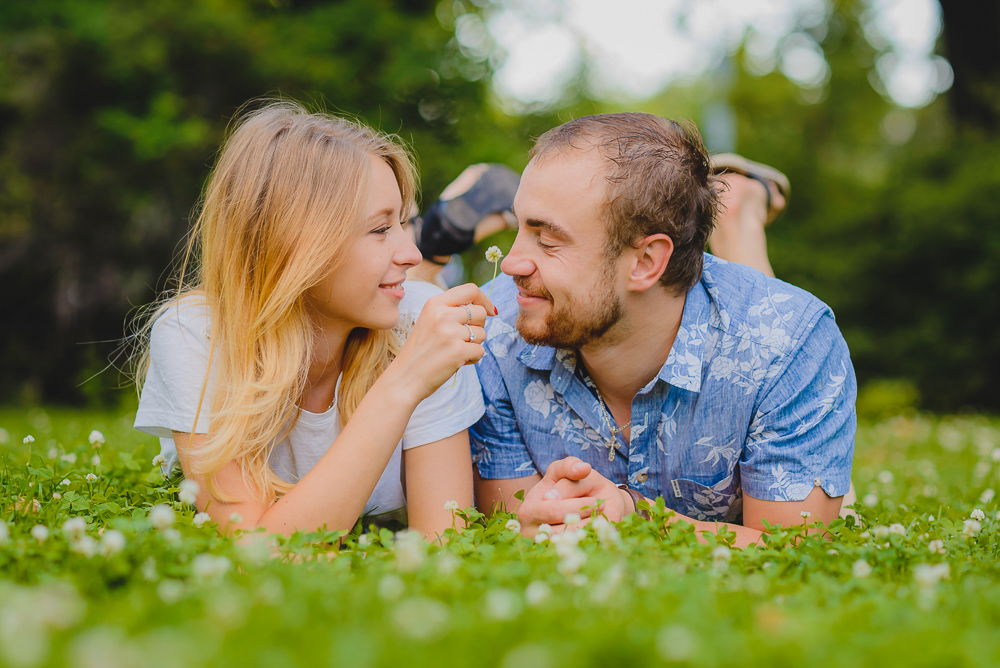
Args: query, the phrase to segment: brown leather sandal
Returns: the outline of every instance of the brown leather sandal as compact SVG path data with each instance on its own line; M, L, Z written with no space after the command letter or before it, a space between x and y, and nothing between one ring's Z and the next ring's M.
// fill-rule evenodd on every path
M790 182L787 176L775 168L749 160L737 154L731 153L722 153L709 156L713 174L736 173L758 181L763 184L767 192L768 225L779 218L784 211L790 198ZM785 199L785 207L778 211L773 211L771 183Z

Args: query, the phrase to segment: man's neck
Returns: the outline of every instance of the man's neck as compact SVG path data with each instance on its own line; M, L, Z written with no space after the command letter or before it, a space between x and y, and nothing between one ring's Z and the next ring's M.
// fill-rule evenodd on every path
M669 354L680 326L685 302L685 295L676 296L665 290L656 288L637 295L632 293L626 307L626 315L619 324L600 341L580 349L579 353L590 377L613 412L629 415L631 403L635 395L659 373Z

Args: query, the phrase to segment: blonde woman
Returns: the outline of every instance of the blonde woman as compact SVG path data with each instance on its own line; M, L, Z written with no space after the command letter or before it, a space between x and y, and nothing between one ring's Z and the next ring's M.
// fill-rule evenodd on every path
M399 518L405 511L410 526L432 537L453 523L446 501L472 506L472 475L467 430L484 412L477 376L469 365L482 357L485 318L496 311L485 295L471 283L427 299L407 297L403 284L407 270L422 259L400 223L414 207L416 176L409 155L395 140L352 121L308 112L293 103L279 102L243 115L228 138L210 177L179 278L180 290L148 319L148 348L140 359L142 391L135 428L159 437L166 469L179 462L185 477L198 483L197 505L225 530L265 528L269 533L351 528L360 517Z

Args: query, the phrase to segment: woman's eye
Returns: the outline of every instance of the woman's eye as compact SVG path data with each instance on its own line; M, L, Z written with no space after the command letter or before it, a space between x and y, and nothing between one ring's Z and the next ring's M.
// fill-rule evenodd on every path
M383 235L387 233L391 230L392 226L390 225L386 225L375 229L371 232L375 234Z

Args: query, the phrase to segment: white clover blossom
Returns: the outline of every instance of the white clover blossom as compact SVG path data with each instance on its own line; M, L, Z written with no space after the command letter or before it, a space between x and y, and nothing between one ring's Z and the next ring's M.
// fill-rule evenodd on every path
M927 589L933 588L939 581L950 578L950 566L946 561L935 565L921 564L916 565L913 570L914 579L922 588Z
M889 534L889 528L883 525L877 525L873 531L874 536L877 540L881 540L887 538Z
M166 458L163 454L158 454L152 459L151 463L152 467L163 467L167 462Z
M126 543L126 539L123 533L115 529L111 529L104 532L101 538L100 545L101 554L105 556L111 556L119 553L125 549Z
M230 522L236 524L242 523L244 518L241 513L236 512L230 513L229 520Z
M98 545L97 541L89 535L84 534L77 539L70 542L69 546L71 551L87 558L93 557L97 551Z
M869 507L873 507L877 505L879 500L877 495L872 493L868 493L863 497L862 501L865 505Z
M487 617L500 621L507 621L515 618L521 613L523 606L520 598L517 594L510 590L505 588L498 588L487 591L483 598L482 607Z
M53 492L52 497L53 500L60 500L63 498L62 497L61 493L57 492Z
M927 519L928 523L932 523L936 521L936 519L934 515L929 515Z
M872 567L864 559L858 559L852 566L852 575L856 578L866 578L870 576L872 572Z
M928 550L933 554L939 554L943 555L947 552L943 541L939 539L935 539L928 543Z
M726 546L717 546L712 551L712 556L714 565L719 566L724 566L728 564L732 556L730 548Z
M172 526L175 520L175 514L172 508L165 504L157 504L150 509L148 517L151 524L156 530L163 530Z
M86 520L82 517L74 517L65 521L62 527L62 531L69 541L76 540L86 534Z
M68 479L64 478L59 484L62 486L67 486L71 485L71 481Z
M93 473L89 473L84 477L87 481L92 483L97 481L99 479L97 475Z
M525 588L525 599L529 606L538 607L544 604L551 597L551 588L547 583L540 581L533 581Z
M22 440L23 444L28 445L29 445L35 442L35 438L31 434L27 434Z
M800 512L800 516L804 519L806 519L810 518L812 514L810 511L804 510Z
M92 466L96 467L100 466L101 462L100 456L98 455L94 455L93 457L92 455L90 462Z
M898 523L892 523L888 528L888 532L891 534L902 535L906 535L906 528L902 524Z
M101 431L96 430L92 430L88 436L88 440L91 446L98 448L102 446L106 442L104 436Z
M598 516L592 521L590 525L594 530L598 538L602 545L619 544L621 539L617 528L603 516Z
M985 520L985 513L981 509L977 508L970 513L970 518L974 520L981 521Z
M372 543L371 539L368 533L364 533L359 536L357 540L357 544L359 548L364 549L370 546Z
M204 553L195 556L191 563L192 574L201 579L211 579L219 577L223 575L229 570L231 563L229 559L224 556Z
M77 459L77 455L74 453L67 453L61 457L61 460L67 463L72 465L76 463Z
M977 520L973 519L968 519L963 522L963 530L962 532L963 536L970 537L977 535L981 531L982 527L981 523Z
M201 488L195 480L185 479L180 483L178 496L180 501L187 505L195 505L198 494Z
M34 526L30 531L30 535L39 543L45 542L49 536L49 532L48 528L44 525L39 524Z
M459 511L459 506L456 500L447 500L444 505L444 510L448 511L453 513Z
M504 256L501 250L496 246L490 246L486 252L485 256L487 261L494 263L499 262Z
M890 484L895 480L893 475L890 471L884 470L877 475L877 479L880 483L885 484Z
M419 531L400 531L396 535L397 539L394 544L395 560L397 567L401 572L410 573L418 570L425 560L426 556L426 544Z
M519 521L515 519L509 519L505 524L505 529L515 533L519 533L521 529L521 525Z
M211 516L205 512L199 512L194 515L193 519L193 523L195 527L200 528L204 526L208 522L211 520Z
M50 448L47 454L48 458L53 460L58 458L59 456L59 450L56 448Z
M581 516L577 513L567 513L564 517L563 523L567 525L574 524L581 522Z

